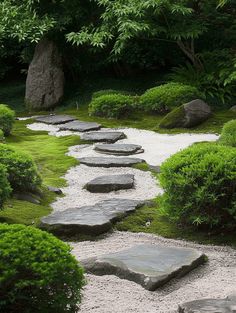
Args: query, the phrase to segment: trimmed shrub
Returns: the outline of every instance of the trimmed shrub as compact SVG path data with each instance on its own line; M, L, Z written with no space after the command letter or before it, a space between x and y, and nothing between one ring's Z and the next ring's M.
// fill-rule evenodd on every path
M195 87L187 85L176 83L169 83L162 85L149 89L140 97L139 102L139 107L145 111L148 112L164 113L175 107L188 102L195 99L202 98L204 97Z
M236 120L234 120L227 122L224 126L220 137L219 139L219 143L223 145L229 146L236 147Z
M32 227L28 227L21 225L14 225L0 224L0 270L1 274L0 281L0 311L3 312L20 313L18 312L30 313L34 312L41 313L47 313L56 312L60 313L69 312L74 313L78 311L78 304L81 299L81 289L84 284L83 270L77 262L75 258L70 254L70 247L52 235L48 233Z
M3 142L4 140L4 134L2 130L0 128L0 142Z
M123 95L119 94L112 94L108 95L104 95L93 99L92 100L89 106L89 113L92 115L103 117L114 118L120 118L128 115L132 110L132 105L134 101L134 99L130 96Z
M107 89L105 90L101 90L97 91L92 94L92 99L98 98L98 97L106 95L111 95L112 93L112 95L116 94L121 95L130 95L130 93L126 91L116 90L111 89Z
M10 133L12 129L15 118L15 115L14 111L9 108L5 105L4 104L0 104L0 129L3 131L4 135L8 136Z
M1 164L0 165L0 208L1 208L4 202L10 195L11 191L12 191L9 183L8 180L7 170L5 166ZM0 280L1 282L1 277Z
M31 157L27 154L17 151L5 144L0 144L0 162L6 166L8 174L8 178L12 188L16 191L33 191L33 192L37 190L41 183L41 179L34 162Z
M160 182L165 192L162 201L163 210L172 220L180 222L183 224L194 224L198 226L230 228L236 226L236 149L215 144L216 143L198 143L174 155L164 162L161 167Z

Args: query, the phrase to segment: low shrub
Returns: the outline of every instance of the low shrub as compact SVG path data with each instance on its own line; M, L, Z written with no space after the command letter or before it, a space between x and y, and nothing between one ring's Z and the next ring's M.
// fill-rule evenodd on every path
M27 154L17 151L5 144L0 144L0 163L4 164L7 169L8 175L8 179L14 191L31 191L33 192L37 190L41 183L41 179L34 162L31 157Z
M15 118L15 114L14 111L9 108L5 105L4 104L0 104L0 128L3 132L5 136L8 136L10 133L12 129Z
M128 115L132 110L132 105L134 101L134 99L130 96L123 95L119 94L111 94L109 95L105 95L97 97L93 99L92 100L89 106L89 113L92 115L103 117L114 118L120 118Z
M228 122L224 125L219 141L219 143L224 145L229 146L236 147L236 120L233 120Z
M32 227L28 227L21 225L14 225L0 224L0 270L1 274L0 281L0 312L6 312L17 313L21 312L30 313L34 312L41 313L47 313L56 312L60 313L69 312L74 313L78 311L78 305L81 299L81 289L84 284L84 279L83 270L77 262L75 258L70 254L70 247L52 235L48 233Z
M180 222L183 224L194 224L198 226L230 228L236 226L236 149L234 148L221 146L214 143L198 143L174 155L164 162L161 167L160 182L165 192L162 201L163 212L169 216L172 220Z
M0 128L0 142L3 142L4 140L4 134L2 130Z
M130 93L126 91L117 90L109 89L104 89L106 90L101 90L97 91L92 94L92 99L98 98L98 97L106 95L112 95L116 94L121 95L130 95Z
M4 165L0 164L0 208L1 208L4 202L9 196L11 192L11 188L8 180L8 176L6 167Z
M170 110L170 109L198 98L202 98L203 96L195 87L187 85L176 83L168 83L147 90L139 99L139 108L147 112L165 113Z

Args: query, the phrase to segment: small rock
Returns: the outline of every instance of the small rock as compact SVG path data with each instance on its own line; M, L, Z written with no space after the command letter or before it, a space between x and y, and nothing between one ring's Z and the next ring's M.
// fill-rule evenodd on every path
M47 187L50 192L53 192L59 195L63 194L62 193L62 190L59 188L51 186L49 186Z
M19 193L21 194L16 193L15 195L14 193L15 198L19 200L26 201L34 204L38 204L36 205L40 204L40 201L38 197L32 194L28 193Z
M235 105L231 107L230 110L231 111L236 113L236 105Z

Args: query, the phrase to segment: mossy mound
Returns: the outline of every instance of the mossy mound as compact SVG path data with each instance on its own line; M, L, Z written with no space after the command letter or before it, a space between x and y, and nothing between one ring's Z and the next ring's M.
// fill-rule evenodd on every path
M178 127L182 127L183 124L185 119L185 112L184 107L182 104L181 106L175 109L165 116L161 121L159 125L161 128L165 128L169 129Z

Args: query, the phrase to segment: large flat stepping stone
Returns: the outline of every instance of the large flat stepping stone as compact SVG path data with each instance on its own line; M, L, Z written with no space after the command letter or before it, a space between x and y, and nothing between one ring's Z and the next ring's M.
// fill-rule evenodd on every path
M126 189L130 189L134 187L134 175L130 174L126 174L124 175L113 175L101 176L94 179L87 183L84 188L93 193L107 193L113 191L121 190Z
M87 272L97 275L115 275L121 278L133 281L141 285L146 289L152 291L163 285L175 277L179 277L184 275L200 264L204 263L205 257L202 253L196 250L184 248L166 247L155 245L139 245L117 253L108 254L103 256L90 258L81 262Z
M56 233L78 234L98 235L110 230L114 222L118 221L129 213L134 211L145 204L145 201L140 201L125 199L110 199L108 200L102 201L92 206L85 206L78 208L73 208L63 211L53 213L48 216L41 219L41 227Z
M101 145L97 145L93 148L98 152L107 154L118 155L130 155L134 154L143 153L144 151L142 148L142 146L133 144L99 144Z
M64 124L68 122L76 120L76 118L72 116L66 115L49 115L45 116L40 116L35 119L37 122L41 122L43 123L55 125L60 124Z
M106 142L113 143L121 139L123 139L125 138L125 134L122 132L107 132L101 131L103 132L98 131L100 132L92 132L86 133L81 136L81 139L88 141L99 142Z
M87 122L76 120L63 124L64 125L60 126L60 130L68 130L73 131L84 132L94 130L98 130L101 128L101 124L100 124L93 122Z
M197 300L185 303L179 306L179 308L178 312L181 313L235 313L236 311L236 296L230 296L225 299L205 299Z
M119 157L121 158L109 157L86 157L82 158L79 158L80 163L92 167L103 167L107 168L114 167L128 167L145 162L144 160L137 158Z

